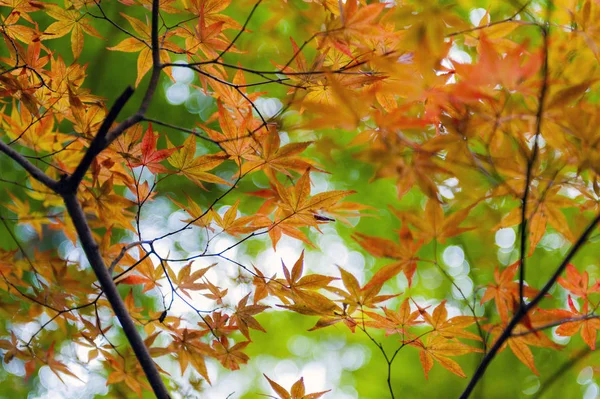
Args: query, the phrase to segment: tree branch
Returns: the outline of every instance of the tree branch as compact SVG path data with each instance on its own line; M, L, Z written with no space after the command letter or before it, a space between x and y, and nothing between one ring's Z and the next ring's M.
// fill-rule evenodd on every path
M105 264L98 246L93 237L84 212L76 196L79 185L96 157L113 141L128 128L141 121L148 107L156 89L161 71L158 34L159 14L159 0L152 0L151 38L153 67L151 77L148 87L137 112L122 122L114 130L108 131L120 112L133 93L133 89L129 86L116 101L106 117L86 153L72 175L61 180L55 189L63 198L68 212L72 220L87 258L114 312L117 317L130 344L157 398L162 399L170 399L168 391L162 380L158 370L124 303L112 278L111 273Z
M158 370L142 338L138 332L133 321L103 260L88 224L83 210L75 194L67 194L63 197L69 214L72 220L85 253L105 295L117 317L130 344L157 398L166 399L170 398L168 391L161 378Z
M134 89L129 85L122 94L118 98L111 108L85 154L73 173L68 178L64 180L61 189L67 192L75 192L94 160L108 145L106 138L110 128L125 105L134 93Z
M120 112L133 93L133 88L128 86L115 103L107 116L103 122L96 136L73 174L65 179L60 191L67 192L75 192L88 170L96 156L105 149L127 129L142 121L157 88L161 70L163 67L160 62L160 48L158 31L159 17L159 0L153 0L152 7L151 34L152 58L153 64L150 81L140 105L136 112L118 125L113 130L109 130Z
M460 399L466 399L469 397L477 383L483 376L487 368L499 350L503 345L511 336L514 329L518 324L530 310L534 309L541 300L547 294L558 278L564 271L571 260L585 243L592 232L600 221L600 214L598 214L587 227L586 229L572 247L552 276L534 298L524 307L519 307L517 311L503 332L483 359L469 383L460 397Z
M533 169L539 150L539 139L541 132L543 113L543 109L548 87L548 49L549 43L547 27L540 26L544 42L544 56L542 66L542 70L543 80L538 99L539 103L536 115L536 123L533 146L531 155L527 160L525 185L522 199L521 220L520 248L519 281L519 306L524 307L524 286L526 270L525 268L527 233L527 205L530 188L532 181ZM549 14L546 22L549 23Z
M22 155L4 142L0 141L0 151L4 153L20 165L34 178L52 190L56 191L58 187L59 183L47 175L40 169L29 161Z

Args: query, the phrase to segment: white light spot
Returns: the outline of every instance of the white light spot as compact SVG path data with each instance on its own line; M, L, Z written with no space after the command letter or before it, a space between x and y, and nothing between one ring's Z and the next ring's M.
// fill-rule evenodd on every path
M441 185L439 186L438 187L439 191L442 196L448 199L452 199L454 198L454 194L451 189L445 186Z
M263 117L269 119L274 117L280 112L282 108L282 104L280 100L276 98L259 98L254 101L256 107L260 113Z
M562 336L557 334L556 331L558 328L558 326L552 329L552 340L557 343L561 345L565 345L568 344L571 339L571 337L567 336Z
M498 230L495 235L495 241L497 246L507 249L513 246L516 238L516 234L512 228L504 228Z
M465 254L461 247L457 246L448 246L444 251L442 256L443 260L449 267L453 268L461 266L465 258Z
M311 191L311 195L313 195L321 193L326 191L329 189L328 176L327 176L323 174L317 174L313 176L311 176L312 184Z
M583 399L595 399L598 397L599 389L597 384L593 383L589 385L584 394Z
M213 101L212 97L204 95L201 91L197 90L189 95L185 103L186 109L191 113L200 113L206 109L211 105Z
M366 350L360 345L355 345L342 349L342 355L340 361L344 369L351 370L351 371L358 370L363 365L368 354Z
M469 19L471 23L475 26L479 26L480 23L482 19L485 15L487 11L485 9L481 8L476 8L471 11L469 15Z
M570 198L576 198L583 194L577 189L572 187L563 187L559 192L559 194L562 194Z
M180 83L175 83L168 88L166 94L167 100L170 104L175 105L179 105L185 102L190 95L190 91L188 86L184 84Z
M322 363L312 362L305 365L302 370L302 377L303 375L307 393L308 392L316 392L325 390L327 386L328 382L328 370Z
M448 54L449 58L453 61L455 61L462 64L468 64L472 62L472 59L470 55L466 52L457 48L457 47L453 45L450 50Z
M526 395L532 395L536 393L539 389L541 385L541 384L538 377L536 376L530 376L525 379L525 383L523 384L527 387L521 391Z
M442 278L440 274L437 270L430 268L422 269L418 271L419 276L421 277L421 281L424 287L431 290L438 288L442 282Z
M540 242L540 245L545 248L549 250L553 250L560 249L565 243L565 241L560 234L555 233L551 233L544 236Z
M284 131L280 131L279 133L280 137L280 145L281 147L288 144L290 141L290 139L288 133Z
M2 363L5 370L9 373L20 377L25 376L25 369L23 360L16 358L14 358L6 364L4 361Z
M298 372L299 371L297 366L292 360L286 359L277 363L277 364L274 370L274 375L279 379L286 375L290 375L290 378L294 379ZM294 382L295 380L291 381Z
M299 336L295 336L288 340L287 344L288 350L297 356L306 356L310 354L310 349L313 344L313 340L310 339L301 335L297 335Z
M194 79L194 73L192 69L184 67L172 67L172 75L176 83L180 83L187 84L191 83ZM184 62L176 62L182 64L187 64Z
M589 384L592 380L593 376L593 369L591 366L587 366L578 374L577 381L580 385L585 385Z
M473 291L473 283L470 278L465 276L466 277L461 277L454 280L454 284L452 287L452 294L454 298L459 300L467 298L468 299L471 295ZM460 292L459 290L460 287ZM462 290L462 295L461 293Z

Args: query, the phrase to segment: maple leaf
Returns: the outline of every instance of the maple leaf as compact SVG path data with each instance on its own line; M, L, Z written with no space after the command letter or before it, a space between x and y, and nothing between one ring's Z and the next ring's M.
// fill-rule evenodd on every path
M174 341L169 345L168 350L172 353L176 353L182 374L187 368L191 364L194 369L204 378L210 383L210 382L204 358L208 356L213 358L218 353L209 345L198 340L206 333L204 332L185 329L175 330L170 333Z
M56 5L48 4L45 8L46 13L57 21L48 26L41 37L41 40L57 38L64 36L71 32L71 46L73 53L75 59L79 58L84 46L84 32L90 35L99 38L103 38L90 23L85 20L85 14L77 10L68 10Z
M494 273L495 283L488 284L487 288L480 302L482 304L487 302L493 299L496 305L496 308L500 317L503 322L508 322L509 315L509 311L513 311L515 306L519 305L519 283L514 279L520 263L518 261L506 267L501 273L497 267ZM524 284L523 289L523 294L525 298L531 298L538 294L537 290Z
M390 273L394 273L396 270L403 271L408 281L409 286L411 286L413 276L416 270L418 258L415 255L421 246L421 242L415 242L409 229L404 226L399 232L399 244L387 239L366 236L360 233L356 233L352 236L361 246L373 256L390 258L398 261L388 266Z
M365 311L365 314L368 315L371 320L365 322L365 325L370 327L383 329L386 331L386 335L397 334L402 335L402 342L405 343L413 341L413 334L408 331L408 328L417 325L422 324L423 320L417 320L421 315L421 311L417 310L411 312L410 302L410 298L405 298L396 312L385 307L383 307L385 317L377 313Z
M296 304L304 305L318 313L328 314L337 307L331 300L315 291L320 289L324 289L328 287L330 282L336 280L336 278L317 274L310 274L302 276L304 268L304 250L295 263L290 273L282 260L282 266L285 279L284 283L289 291L288 296L296 302Z
M310 129L321 128L332 123L340 128L348 130L356 129L362 120L367 117L370 104L374 101L374 97L369 93L368 87L384 77L369 73L350 75L343 75L326 73L322 84L309 87L301 102L302 110L312 116L309 121L302 125L303 128Z
M204 68L212 77L211 79L203 74L199 77L205 88L209 83L214 91L212 95L217 101L217 106L220 102L231 114L231 117L248 130L242 133L246 137L253 135L256 139L257 133L249 134L258 130L262 125L260 121L251 115L255 108L252 106L259 97L266 93L256 91L248 93L247 90L248 85L243 72L243 68L238 68L238 71L234 74L233 79L229 79L225 74L218 69L208 66ZM211 121L216 117L222 118L221 112L219 111L208 120ZM214 84L214 79L218 79L219 82L227 82L231 81L231 84ZM254 139L251 139L255 144Z
M192 199L189 195L185 194L187 201L188 205L186 206L179 202L171 198L170 198L178 207L186 212L190 217L189 219L184 219L180 221L192 224L200 227L205 228L212 230L209 226L215 214L214 212L202 211L198 204Z
M229 44L222 32L226 21L220 21L207 25L205 18L205 14L200 14L197 25L192 29L185 27L180 27L176 30L176 34L185 39L185 48L189 57L192 57L201 51L207 59L216 59L218 55L218 51L222 51L228 48ZM227 51L234 52L233 46Z
M28 22L33 23L33 21L28 14L34 12L44 9L45 6L43 2L32 0L0 0L0 7L6 7L11 8L11 14L16 14L20 17L22 17L28 21Z
M327 289L331 291L343 298L343 303L349 306L348 313L352 314L355 309L370 308L375 308L377 304L400 295L401 294L385 295L378 295L382 288L384 283L396 275L401 270L389 265L378 270L367 283L362 288L355 276L338 266L345 290L340 289L333 287Z
M257 229L257 227L252 225L252 222L257 218L254 215L237 217L237 213L239 204L239 200L229 208L222 217L218 212L212 211L212 217L215 223L216 224L229 234L235 236L248 233Z
M326 56L327 52L323 51L316 56L312 64L309 66L305 57L301 50L298 46L294 39L290 37L296 68L293 68L288 65L281 65L274 63L277 68L283 72L289 74L290 79L301 86L311 90L311 88L319 86L319 83L324 83L324 74L312 73L322 69Z
M32 211L30 205L28 201L22 201L10 192L7 193L11 198L13 204L5 204L6 209L11 210L16 216L20 223L26 223L30 225L38 235L42 239L42 230L44 222L44 215L37 211Z
M159 0L159 6L160 10L169 13L176 13L181 11L171 5L178 0ZM136 4L136 3L146 8L147 9L151 10L152 6L152 0L119 0L120 3L130 6Z
M139 366L135 368L135 364L131 365L132 362L127 362L123 359L120 358L116 359L107 351L102 351L103 355L107 358L107 362L108 366L111 371L108 376L107 381L107 385L115 384L120 382L124 382L128 388L135 392L140 398L142 395L143 389L149 389L149 386L146 381L140 381L139 376L140 370Z
M189 0L189 6L186 6L186 10L204 20L208 24L223 23L223 29L233 29L237 30L241 29L241 25L232 18L220 13L223 11L231 4L231 0Z
M167 173L170 171L159 163L171 156L179 147L170 148L159 150L156 147L159 134L154 132L152 128L152 124L149 124L147 129L143 136L141 144L141 157L130 165L134 167L144 166L153 173Z
M27 69L21 72L27 74L32 79L37 78L44 70L44 68L50 59L50 54L46 54L45 56L41 56L42 49L47 50L42 46L41 41L37 40L29 44L26 49L18 42L11 42L11 45L6 46L9 52L10 58L0 57L1 61L7 64L18 65L22 63L27 65ZM4 37L5 41L9 41L5 35Z
M136 88L144 76L148 72L152 66L152 50L150 46L151 40L151 28L149 22L145 23L125 13L120 13L130 24L137 34L137 37L128 37L114 47L108 47L109 50L125 52L139 52L137 63L137 78L135 84ZM168 50L176 52L183 52L180 48L168 40L176 33L173 31L169 31L161 36L161 48L159 52L160 63L169 63L170 61Z
M531 54L526 51L525 45L517 46L507 51L505 55L497 51L492 42L486 38L485 33L480 33L478 49L479 59L477 64L454 64L457 74L466 79L461 85L470 86L483 91L495 90L498 85L505 89L525 93L538 94L531 89L532 84L530 79L537 74L542 64L543 55L541 51Z
M208 328L209 332L217 337L225 336L233 332L239 330L237 326L231 324L230 318L227 314L223 314L218 311L203 317L202 321L198 323L199 327Z
M192 273L191 268L193 262L190 262L180 269L176 277L172 275L171 280L178 286L179 290L191 299L191 295L187 291L189 290L196 291L208 288L205 283L198 283L197 280L201 279L206 273L209 270L217 264L215 263L203 268L197 270Z
M306 392L303 377L302 377L293 384L289 392L284 388L271 379L265 374L262 375L268 380L271 387L279 397L281 399L318 399L330 390L308 394Z
M251 120L250 116L245 117L240 121L234 120L229 112L228 112L220 101L217 103L218 107L219 122L222 132L215 131L201 124L198 125L208 134L210 138L219 143L222 149L239 164L241 164L241 159L246 159L250 154L254 153L254 147L256 138L250 133L252 131L250 126Z
M469 214L474 205L460 209L447 217L444 215L444 211L440 203L434 199L429 199L426 204L423 217L419 217L413 213L399 211L392 209L399 219L403 220L411 224L418 230L416 236L422 239L426 243L434 239L442 243L448 238L455 236L474 229L474 227L458 227Z
M575 236L571 230L567 219L560 209L574 205L565 197L558 194L562 187L558 185L550 187L539 195L539 190L532 190L532 195L528 198L528 202L526 218L529 220L529 246L530 244L529 256L532 255L535 249L547 230L547 224L549 224L571 242L575 242ZM513 226L521 223L521 219L522 209L519 207L514 209L505 216L496 228L503 228Z
M32 86L26 76L20 75L18 78L8 74L2 74L0 77L0 97L15 97L20 99L24 107L33 115L39 116L39 101L34 95L34 94L38 88L37 86Z
M569 294L568 299L569 310L562 310L558 309L546 311L560 321L572 319L577 320L570 322L564 322L558 326L555 331L557 335L571 337L580 331L581 336L584 342L589 346L591 350L595 350L596 346L597 330L600 329L600 320L592 314L590 317L589 302L586 300L580 310L578 310L571 296Z
M5 41L14 42L14 39L18 40L24 43L30 43L34 41L39 40L40 32L36 29L23 25L17 23L22 15L25 20L31 20L27 13L22 13L17 10L13 10L7 17L0 15L3 28L3 32L2 33ZM7 6L11 7L11 5L1 4L3 6ZM43 9L43 5L39 7Z
M260 270L254 267L256 273L252 282L255 287L254 296L254 302L255 304L268 296L274 296L281 300L285 304L289 304L290 302L287 296L287 292L285 286L276 281L276 273L270 278L266 277Z
M218 305L222 305L223 303L223 299L226 295L228 291L228 289L227 288L222 290L217 286L216 286L209 281L205 279L205 284L206 288L209 292L210 293L201 294L206 297L210 299L215 300Z
M213 347L215 351L215 358L221 362L224 367L230 370L237 370L240 368L240 364L245 364L248 362L249 358L243 351L251 341L247 341L239 342L230 347L229 340L224 336L217 340L213 340Z
M174 148L178 149L170 155L167 160L172 166L178 170L178 173L192 180L194 183L203 188L202 181L218 184L224 184L228 185L229 183L221 178L213 174L207 173L207 171L211 170L220 165L227 157L223 155L215 154L209 154L195 157L196 149L196 138L191 134L180 147L176 147L167 139L168 149Z
M600 282L596 281L596 283L589 287L589 276L587 270L580 274L573 264L568 264L565 270L566 274L566 278L562 277L558 277L557 282L565 289L575 295L583 298L587 300L589 294L599 292L600 290Z
M457 362L450 358L450 356L457 356L472 353L483 352L481 349L473 347L457 341L447 339L440 335L433 335L424 343L420 341L416 341L411 345L422 348L419 354L420 359L426 378L428 378L429 372L433 366L434 360L451 372L465 379L466 376Z
M49 349L46 351L46 355L45 359L46 363L50 369L64 385L64 382L59 373L64 374L77 379L83 382L80 378L67 367L64 363L60 361L55 358L55 352L54 350L55 342L52 342Z
M141 397L164 387L181 391L177 381L150 360L142 368L133 350L108 341L131 315L150 357L167 356L179 363L177 373L186 378L195 392L208 380L207 359L215 359L231 371L249 362L250 329L265 331L266 303L279 301L278 307L317 319L310 331L343 323L352 331L369 329L417 349L426 377L436 362L456 375L466 376L454 356L481 351L474 325L482 320L464 313L453 318L441 291L418 300L440 303L430 308L411 304L409 295L393 310L382 305L399 294L392 281L403 271L412 290L427 293L412 282L422 246L458 237L467 231L477 264L485 265L496 254L475 247L492 241L494 230L521 223L522 207L510 205L524 196L526 182L529 255L534 265L552 245L536 250L550 227L572 243L583 242L597 221L600 192L600 114L597 108L600 8L596 0L564 1L557 5L528 4L514 12L489 2L474 2L488 10L476 27L467 22L468 8L445 1L306 0L302 2L237 2L214 0L118 0L127 26L121 26L110 6L95 0L67 0L55 4L33 0L0 0L0 33L6 49L0 53L0 150L3 154L0 181L9 187L0 207L9 212L7 234L19 239L0 252L0 317L6 321L0 343L5 363L21 361L28 379L45 364L61 378L75 371L54 350L68 346L85 350L89 361L97 360L114 396L129 391ZM587 347L595 348L599 323L592 297L600 292L600 283L568 263L565 275L555 281L569 293L567 309L519 311L518 263L496 269L493 278L474 266L470 272L484 290L481 303L494 302L487 313L500 322L483 328L527 366L536 373L532 345L559 350L546 330L556 326L555 335L581 336ZM125 106L129 91L116 101L96 96L98 80L77 60L103 58L84 45L84 35L97 36L95 21L111 36L122 35L110 50L136 54L136 87L152 68L170 73L172 53L185 57L200 83L178 79L192 90L187 107L199 115L215 151L197 156L198 134L172 121L155 121L174 130L164 139L141 121L172 116L153 107L162 81L151 81L136 112ZM368 254L386 261L369 272L365 282L340 266L340 282L322 272L324 265L304 265L304 254L279 273L248 265L266 239L276 248L284 234L310 247L314 230L328 235L318 243L330 254L355 263L355 254L331 245L333 235L354 239ZM355 219L366 209L382 209L390 200L398 205L399 238L379 229L376 237L360 234ZM359 203L343 202L354 190L311 191L311 172L324 172L326 164L335 184L360 191ZM287 390L269 378L269 385L280 399L316 399L326 392L307 393L302 377ZM125 297L109 303L93 272L106 266ZM231 262L235 276L220 270L192 266L191 260L215 256ZM91 145L105 121L111 144L97 155ZM40 327L28 343L14 335L19 326L33 323ZM255 101L269 97L281 99L282 110L263 112ZM159 220L165 194L179 210L168 220ZM287 45L281 35L268 35L273 30L299 32L303 42ZM75 187L70 187L72 171L84 166L90 173ZM75 59L63 60L57 38L68 40ZM36 236L14 232L11 222L30 225ZM174 312L177 294L194 312ZM534 288L523 286L526 299L540 294ZM282 145L285 130L296 142ZM134 330L125 328L125 337L135 342ZM372 336L373 343L383 350L387 343ZM374 171L373 181L362 181L369 169ZM165 298L162 304L150 300L159 293ZM198 295L207 306L187 300ZM477 372L464 397L482 375ZM159 65L153 64L153 50L159 52ZM231 302L244 284L243 297ZM339 135L338 129L353 130L349 135ZM259 67L269 60L275 69ZM71 242L56 248L62 237ZM206 277L217 272L214 284ZM520 320L513 330L512 315ZM113 75L115 82L128 74Z
M30 355L26 352L20 349L18 340L15 334L11 330L11 336L10 340L4 339L0 340L0 348L6 351L3 355L3 360L6 365L15 358L25 360L30 360Z
M144 276L138 275L130 275L126 277L118 280L114 283L117 284L127 284L131 285L144 284L145 288L144 287L144 291L147 291L146 286L152 283L152 281L148 278Z
M380 36L384 32L376 22L385 7L385 3L377 3L364 6L360 6L358 0L349 0L345 2L344 7L337 18L330 21L327 27L326 32L322 41L320 47L330 46L351 57L352 53L350 47L364 41L367 37Z
M430 336L439 335L447 339L459 338L463 338L482 341L482 339L479 335L463 330L477 322L477 318L473 316L456 316L448 319L448 313L446 307L446 299L437 306L430 315L425 309L418 307L418 311L420 312L424 320L434 329Z
M396 178L398 194L400 199L416 185L430 198L436 200L438 199L438 190L435 177L440 174L452 174L447 168L442 167L432 158L433 154L420 149L416 146L417 151L408 155L405 146L397 146L393 148L377 149L376 147L362 156L378 166L375 178L392 177Z
M74 124L73 126L76 131L87 137L95 137L96 133L104 119L106 113L104 108L94 104L87 106L75 95L71 89L68 90L69 96L69 102L71 106L72 115L67 117L68 119L73 120Z
M255 329L263 332L267 332L254 317L257 314L262 312L270 306L262 305L247 305L247 303L250 293L249 293L239 301L235 312L232 314L231 319L246 338L250 341L249 328Z
M299 228L305 226L318 228L318 225L332 220L322 215L332 208L336 212L335 206L340 200L355 192L347 190L337 190L325 192L310 196L310 170L307 170L296 182L293 186L285 187L277 180L271 190L263 190L254 194L268 199L257 213L264 216L256 220L257 227L268 227L268 233L271 239L274 250L283 233L312 246L311 242ZM266 216L271 213L276 208L273 223Z
M345 197L356 192L349 190L337 190L325 192L310 196L310 170L306 170L302 176L297 181L294 186L287 188L277 181L275 186L280 199L279 207L282 212L280 220L285 218L294 222L298 222L304 225L316 227L317 221L314 216L319 211L325 211L332 206Z
M305 160L297 156L309 146L312 142L290 143L280 148L280 137L275 127L270 125L268 134L264 136L260 142L260 147L255 154L249 155L246 162L242 165L239 174L242 175L261 170L263 170L272 183L277 181L275 172L279 172L290 177L292 176L289 170L295 171L301 173L309 169L317 170L310 161Z
M506 341L502 346L498 352L502 351L508 346L517 358L537 375L539 374L535 366L533 354L529 346L547 347L554 349L563 348L551 340L545 335L541 333L532 333L530 327L521 323L516 326L512 333L513 336ZM494 345L495 341L506 324L504 322L499 325L485 325L482 327L492 335L493 339L490 345Z
M133 202L115 193L113 189L114 183L114 175L100 186L96 192L89 192L89 197L86 205L95 208L96 213L106 226L117 225L124 228L132 229L130 216L130 212L126 211L126 208L133 206Z

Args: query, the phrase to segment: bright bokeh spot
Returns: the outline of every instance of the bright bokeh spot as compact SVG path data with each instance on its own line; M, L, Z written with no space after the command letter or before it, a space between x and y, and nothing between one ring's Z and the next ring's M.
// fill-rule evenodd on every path
M506 249L511 248L514 244L516 238L516 234L513 228L504 228L498 230L495 235L495 239L496 245L502 248Z
M452 268L455 268L461 266L465 258L464 252L462 248L458 246L448 246L444 251L442 255L443 260L445 264Z
M166 97L168 102L173 105L179 105L185 102L188 98L190 94L189 88L186 84L180 83L176 83L167 88Z

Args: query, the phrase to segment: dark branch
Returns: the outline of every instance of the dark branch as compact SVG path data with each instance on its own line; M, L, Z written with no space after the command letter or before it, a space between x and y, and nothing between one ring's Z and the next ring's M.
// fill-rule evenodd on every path
M140 363L157 398L162 399L166 399L170 398L168 391L161 378L157 368L142 338L136 328L134 323L104 262L87 222L85 214L79 202L74 194L68 194L63 197L69 214L72 220L88 260L97 277L101 287L104 293L120 323L136 356Z
M511 336L514 329L530 310L534 309L555 283L558 278L564 271L572 259L586 242L592 232L600 221L600 214L598 214L587 227L586 229L572 247L552 276L531 302L524 307L519 307L517 311L503 332L490 350L483 359L468 385L460 397L460 399L468 399L478 381L482 378L487 368L499 350L503 345Z
M63 181L61 191L71 193L76 192L77 188L95 159L107 146L107 135L112 125L123 108L134 92L132 87L128 86L125 90L114 103L99 129L96 136L92 141L87 151L72 175Z
M0 151L4 153L16 162L21 166L34 178L52 190L57 191L59 183L47 175L41 170L30 162L25 157L2 141L0 141Z

